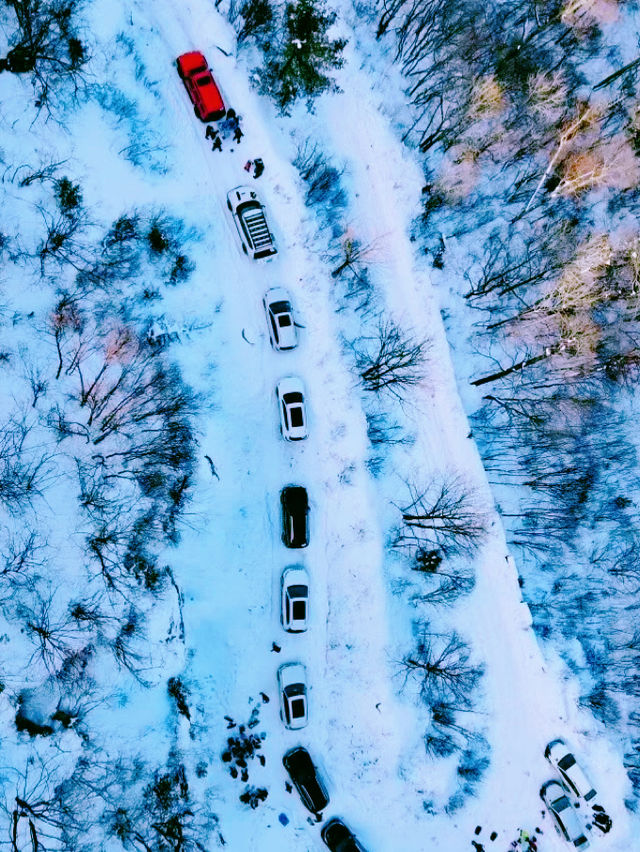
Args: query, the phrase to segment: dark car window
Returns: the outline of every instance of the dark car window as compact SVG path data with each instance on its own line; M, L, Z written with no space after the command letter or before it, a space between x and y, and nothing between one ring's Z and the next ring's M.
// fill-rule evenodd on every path
M199 87L204 87L208 86L213 85L213 80L210 78L204 77L200 77L202 78L198 78L196 82Z
M294 427L302 427L304 424L303 412L302 407L296 406L291 408L290 414L291 416L291 425Z
M293 602L292 608L293 620L304 620L306 615L306 601L297 600Z
M558 766L565 771L575 764L575 760L572 754L568 754L558 762Z
M307 598L308 590L306 585L294 585L289 588L289 595L293 598Z
M303 398L301 393L297 392L284 393L283 397L284 401L288 404L294 404L303 402Z
M280 314L278 317L279 326L283 327L287 327L291 326L291 319L289 314Z
M305 714L305 700L301 698L297 698L291 701L291 709L292 717L295 719L303 718Z
M283 417L285 426L288 428L289 424L287 413L287 408L285 404L283 402L282 406L283 412Z

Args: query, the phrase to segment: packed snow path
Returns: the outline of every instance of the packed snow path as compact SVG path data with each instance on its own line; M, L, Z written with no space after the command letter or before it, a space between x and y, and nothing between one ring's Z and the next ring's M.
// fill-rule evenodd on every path
M602 770L595 782L609 791L606 803L614 818L615 832L594 844L595 848L628 849L623 813L614 808L623 786L604 745L580 734L585 721L553 671L547 673L528 621L497 518L479 566L476 590L452 617L484 663L492 763L477 798L453 817L426 815L422 803L437 784L438 764L427 761L422 744L423 711L395 698L394 654L407 629L391 600L383 569L383 538L388 506L365 470L365 425L357 391L337 342L328 271L311 250L315 224L304 208L286 133L278 129L268 105L252 92L245 70L216 48L232 49L232 33L208 1L136 4L130 21L162 81L164 108L174 115L175 144L183 154L171 190L203 227L211 263L174 302L176 324L199 309L208 317L219 304L211 330L184 347L186 375L213 404L203 428L202 450L213 458L220 480L213 478L203 460L195 528L178 554L177 576L184 589L189 676L200 684L220 802L221 825L230 851L321 849L318 828L309 825L302 804L284 791L283 752L299 742L307 746L328 779L332 802L325 815L342 814L372 852L406 850L469 850L475 824L497 832L501 850L521 826L531 828L542 821L538 789L552 774L542 755L545 743L555 735L569 736ZM420 173L390 131L368 77L354 56L340 81L345 93L322 101L313 128L324 126L324 144L350 163L356 202L352 213L363 236L384 238L388 308L398 320L430 332L432 369L411 403L418 438L407 463L427 476L448 457L483 489L486 481L458 399L439 313L426 270L417 267L406 231L419 194ZM244 141L217 154L204 139L204 127L195 119L172 64L177 55L194 47L205 51L227 100L243 117ZM224 744L223 713L244 722L261 689L272 698L260 713L268 766L252 773L251 782L269 787L269 800L253 813L237 801L241 786L223 774L214 757ZM241 164L260 155L268 168L258 184L281 250L272 264L253 264L243 257L225 207L225 192L248 179ZM305 636L286 636L278 624L278 591L281 568L298 561L307 565L312 581L311 627ZM275 677L278 664L295 659L307 664L310 684L310 725L300 734L285 731L278 717ZM304 330L297 352L281 354L270 351L260 300L266 288L279 285L289 288ZM273 391L279 377L298 374L307 384L311 436L303 446L287 445L279 437ZM280 541L279 490L287 483L305 484L311 498L311 546L301 554L286 550ZM554 835L547 817L542 851L567 848ZM270 651L274 639L283 647L279 655ZM283 812L291 821L284 827L277 818Z

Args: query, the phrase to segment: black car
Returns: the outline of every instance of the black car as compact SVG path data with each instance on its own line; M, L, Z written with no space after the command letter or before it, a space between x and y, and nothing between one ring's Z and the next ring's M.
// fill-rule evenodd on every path
M283 758L283 763L305 806L314 814L321 812L329 802L329 797L325 787L315 767L307 750L302 747L297 747L287 752Z
M321 832L322 839L332 852L366 852L353 834L339 818L334 818L325 824Z
M282 516L283 529L282 538L285 545L290 548L302 548L307 546L309 541L308 522L309 503L306 489L301 486L290 485L282 489L281 494Z

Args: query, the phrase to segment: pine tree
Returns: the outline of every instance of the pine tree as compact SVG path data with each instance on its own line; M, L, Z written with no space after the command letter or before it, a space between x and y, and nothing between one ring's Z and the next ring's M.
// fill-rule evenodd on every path
M283 113L301 96L311 99L328 89L335 88L335 82L326 74L332 69L342 67L344 60L341 54L347 42L343 39L330 40L326 33L336 20L336 12L328 12L317 0L300 0L287 3L285 11L285 24L283 40L272 56L267 59L263 87L275 100Z

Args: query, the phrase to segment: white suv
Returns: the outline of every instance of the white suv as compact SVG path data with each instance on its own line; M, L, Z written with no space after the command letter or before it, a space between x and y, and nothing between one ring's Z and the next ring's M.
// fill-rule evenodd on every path
M282 436L288 441L296 441L306 439L308 435L304 394L304 385L300 379L293 377L282 378L276 389L281 425Z
M243 251L253 259L262 259L267 258L277 253L273 235L270 231L264 211L264 207L260 201L256 192L249 187L238 186L227 194L227 205L232 214L241 242Z
M307 679L305 666L299 663L288 663L280 666L278 670L278 683L280 699L280 712L284 725L289 729L299 729L305 727L308 721L307 692Z
M306 570L300 566L292 566L283 570L281 586L281 618L284 629L288 632L302 632L307 631L309 610L309 579Z

